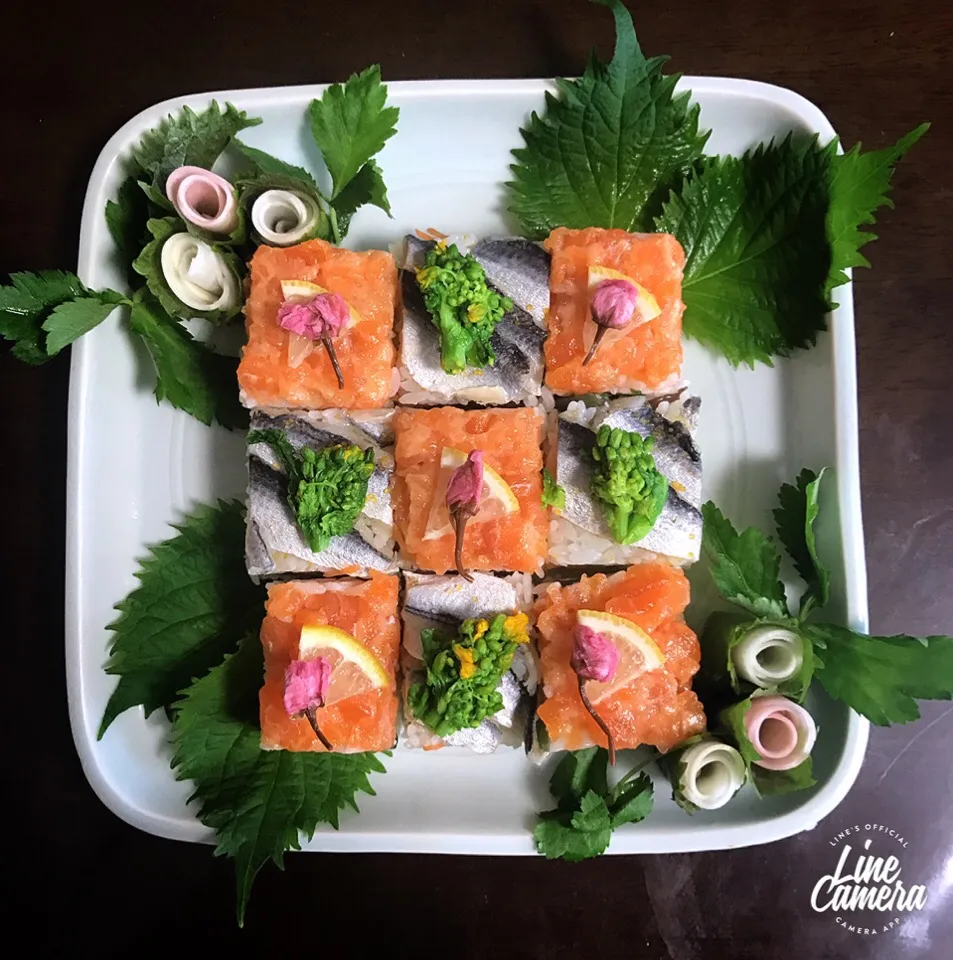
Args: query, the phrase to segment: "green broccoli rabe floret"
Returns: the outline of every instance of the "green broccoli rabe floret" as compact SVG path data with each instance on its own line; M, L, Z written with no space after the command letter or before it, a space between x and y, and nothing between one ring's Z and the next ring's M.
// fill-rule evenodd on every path
M558 484L553 476L545 467L542 472L542 486L541 501L544 506L551 507L559 511L565 510L566 504L566 496L564 488Z
M446 373L460 373L468 366L483 367L495 363L496 356L490 341L496 326L513 305L512 301L488 287L484 268L471 256L460 253L456 246L438 243L428 252L424 266L417 273L417 282L432 320L441 335L441 364Z
M598 431L592 454L595 464L591 487L592 494L601 505L604 517L615 540L622 544L631 544L639 541L649 533L662 511L668 495L668 481L657 469L653 455L654 439L624 430L603 425Z
M362 450L355 445L337 444L317 450L305 446L296 451L281 430L250 431L247 440L249 444L260 442L268 443L280 461L287 477L288 503L311 550L318 554L328 548L332 536L342 536L350 532L366 501L368 482L374 470L375 455L373 449Z
M438 629L422 630L421 639L427 679L412 685L408 695L408 703L412 716L422 722L438 736L445 737L461 729L478 727L485 718L501 710L504 705L498 687L503 676L509 670L518 645L528 642L527 629L528 619L525 614L506 615L501 613L492 619L468 619L461 624L456 634L450 634Z

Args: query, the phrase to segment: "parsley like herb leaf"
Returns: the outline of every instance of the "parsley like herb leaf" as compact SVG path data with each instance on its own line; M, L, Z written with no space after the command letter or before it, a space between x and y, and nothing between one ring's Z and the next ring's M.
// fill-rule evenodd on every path
M709 500L702 508L704 526L703 547L715 585L725 599L749 611L757 617L780 619L788 617L784 588L780 580L781 557L777 547L755 528L747 528L739 534L715 504Z
M158 401L166 400L207 425L215 421L229 429L247 427L248 413L240 404L236 385L237 359L219 354L197 340L157 302L143 295L142 291L134 299L129 319L130 329L142 338L153 362L156 374L155 395Z
M105 218L109 230L117 249L117 257L132 285L138 285L138 277L132 269L132 264L149 237L146 225L152 214L150 202L140 185L139 180L143 173L138 167L121 184L115 199L107 201L105 209Z
M157 126L145 133L134 153L135 160L152 178L152 186L162 193L168 175L179 166L190 165L210 169L233 137L242 130L261 123L260 118L250 118L244 111L240 111L227 102L223 111L214 99L205 110L197 113L185 105L178 114L166 116Z
M311 130L314 140L321 151L331 177L333 186L331 200L337 199L370 159L382 149L388 139L395 134L399 111L396 107L386 105L387 89L381 82L380 66L374 65L350 77L346 84L332 84L319 99L312 100L309 109Z
M261 750L258 694L264 669L259 639L251 634L241 643L237 652L191 686L176 706L173 733L175 752L172 763L180 780L193 780L195 789L190 799L198 802L201 822L217 832L216 854L231 856L235 861L237 885L237 920L242 926L254 877L270 858L280 869L285 851L300 849L300 832L310 839L319 823L328 823L337 828L339 811L347 805L357 811L356 793L374 794L368 775L385 769L374 753L346 754Z
M126 302L124 298L110 291L105 291L101 294L95 294L62 303L53 310L43 323L42 328L47 334L46 350L51 357L97 326L111 314L119 304Z
M557 764L550 781L550 791L557 802L557 808L540 814L534 835L539 852L550 859L563 859L573 862L600 855L608 848L612 831L623 824L642 820L651 812L653 801L653 787L651 778L636 767L627 774L610 790L607 785L607 751L599 747L591 747L579 751L567 752Z
M916 699L953 700L953 637L931 636L922 639L906 636L865 636L835 624L806 624L804 630L813 642L817 677L831 697L842 701L875 724L905 723L921 717Z
M684 247L687 258L683 281L684 333L718 350L734 365L759 361L770 365L772 357L815 344L818 333L826 328L827 302L824 285L831 267L831 254L824 229L829 205L827 174L834 145L819 149L815 141L798 144L790 136L781 142L758 146L741 158L719 157L708 160L666 203L656 228L674 235Z
M340 192L332 204L336 214L340 236L346 235L352 217L359 207L366 204L377 206L390 216L391 211L386 189L380 168L375 161L369 160L358 172L355 176Z
M808 586L801 600L799 617L803 620L814 607L822 608L828 602L830 591L830 574L818 558L815 541L814 524L819 511L818 498L820 484L825 471L816 474L805 468L797 479L796 486L783 484L779 493L780 506L773 511L777 527L778 536L792 559L797 571Z
M307 187L309 192L318 196L322 195L317 183L309 172L305 169L288 163L263 151L248 145L235 138L231 143L253 168L253 176L277 176L287 181L298 181Z
M123 296L111 290L88 291L76 275L69 272L50 270L36 273L23 272L11 274L9 286L0 286L0 336L15 343L13 353L20 360L33 364L41 364L100 323L119 304L127 302Z
M563 859L569 862L576 862L600 855L607 849L611 838L612 825L610 815L604 799L593 791L589 791L582 798L577 809L564 811L559 810L549 811L540 815L540 821L534 829L534 835L539 852L549 859Z
M887 148L862 153L859 142L847 153L834 157L830 188L830 206L827 223L827 231L832 250L833 260L827 286L827 292L848 281L846 269L857 266L870 267L869 261L860 253L860 248L877 237L860 227L875 223L875 211L882 206L893 207L888 195L894 166L915 143L926 133L930 125L925 122Z
M699 107L689 105L690 93L673 94L679 76L663 76L664 56L646 60L639 46L630 15L621 0L596 0L612 9L616 27L616 45L612 61L605 65L592 56L583 78L557 81L558 96L546 95L546 111L542 117L534 112L527 127L521 130L526 145L514 151L513 180L507 184L510 196L509 207L527 236L542 238L557 226L580 228L592 226L615 227L631 231L653 230L653 219L670 189L678 183L702 154L708 134L698 132Z
M113 632L106 672L120 679L107 704L97 737L101 738L114 719L130 707L143 705L147 717L156 708L169 707L187 685L221 661L223 655L234 649L239 637L262 616L264 589L250 582L244 566L244 506L236 501L203 507L175 527L176 535L152 547L136 573L140 585L116 606L120 616L108 627Z

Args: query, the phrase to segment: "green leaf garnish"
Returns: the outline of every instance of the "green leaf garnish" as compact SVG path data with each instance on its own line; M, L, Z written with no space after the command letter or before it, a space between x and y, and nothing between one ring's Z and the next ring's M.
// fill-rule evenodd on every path
M760 145L740 158L719 157L706 160L695 175L667 200L656 228L675 235L685 249L687 260L683 278L684 333L721 351L732 364L770 362L772 357L813 345L819 332L826 328L827 301L824 285L831 266L831 252L824 235L829 199L826 177L834 147L818 148L815 141L796 143L790 136L779 143Z
M719 717L720 724L727 730L745 762L750 779L761 796L779 795L806 789L816 784L812 771L812 759L809 755L802 763L792 769L783 771L769 770L757 764L761 757L751 743L744 724L744 716L753 704L750 697L720 712Z
M550 791L557 803L556 809L540 813L534 836L538 851L548 858L576 861L598 856L608 848L612 831L623 824L640 821L650 814L653 803L653 785L650 777L641 771L643 764L636 765L610 789L607 784L607 751L599 746L565 753L555 768L550 781Z
M168 174L180 166L189 165L210 169L234 136L242 130L262 123L259 118L251 118L228 102L223 109L213 99L206 109L198 113L185 105L178 114L170 114L144 135L134 153L135 160L151 177L151 185L162 194Z
M565 490L556 481L548 469L544 468L542 472L542 488L541 499L543 506L550 507L558 511L565 510L566 498Z
M814 526L818 513L819 487L825 471L816 474L805 468L798 477L795 486L783 484L779 493L780 506L773 511L779 538L793 561L796 569L807 585L807 589L801 599L799 616L803 621L814 607L823 608L828 601L830 592L830 573L819 559L816 550Z
M53 356L98 325L115 310L118 305L127 301L122 296L109 291L65 302L54 308L41 327L47 334L46 350L49 356Z
M906 723L921 717L917 699L953 700L953 637L867 636L833 624L811 623L803 627L815 644L816 676L830 696L843 702L876 724Z
M164 243L174 234L187 231L186 224L177 218L166 217L148 220L147 227L153 239L145 246L133 264L133 269L144 278L150 292L159 302L167 313L180 319L202 318L214 324L224 324L239 314L242 308L241 298L232 308L219 310L197 310L183 303L173 292L166 281L161 263L161 253ZM223 258L238 280L240 285L244 274L244 264L232 251L219 243L204 241L219 255Z
M129 318L130 329L143 339L155 368L156 380L154 392L158 401L165 400L206 424L216 422L229 429L246 427L248 413L240 404L236 385L237 359L219 354L197 340L158 303L140 291L134 299Z
M780 580L781 555L776 547L756 528L747 528L739 534L715 504L710 501L703 505L703 548L716 587L725 599L749 611L757 617L782 619L789 617L783 585Z
M396 132L399 108L387 105L387 87L381 83L380 67L375 65L350 77L346 84L332 84L319 99L312 100L309 111L312 136L321 151L332 180L330 203L337 216L336 243L345 235L351 216L360 206L368 203L376 205L389 214L390 209L379 167L371 160Z
M875 223L875 212L882 206L894 206L888 195L895 165L926 132L930 125L923 123L889 147L863 153L859 142L847 153L833 157L833 171L830 183L830 204L827 221L827 232L832 251L832 264L827 286L828 295L833 288L849 281L845 269L858 266L870 267L869 261L859 252L861 248L877 237L861 227Z
M612 9L616 27L616 44L612 62L604 65L593 54L582 79L557 81L558 96L546 95L546 113L541 117L534 112L527 127L521 130L526 146L514 151L513 180L509 184L509 207L527 236L542 238L557 226L580 228L592 226L615 227L631 231L651 231L661 203L702 154L708 135L698 131L699 107L689 105L690 93L674 94L678 75L664 76L661 69L667 58L645 59L638 43L630 15L621 0L596 0Z
M511 616L501 613L491 619L470 619L463 621L454 635L439 629L425 629L420 633L426 674L425 681L412 684L407 696L407 705L412 716L424 724L439 737L445 737L461 729L478 727L482 721L503 708L502 696L497 689L505 673L509 670L518 646L528 642L526 615Z
M120 616L108 627L113 632L106 672L120 679L106 706L98 734L100 739L115 718L127 709L142 704L147 716L159 708L168 708L187 685L220 662L252 624L262 618L264 589L251 583L244 568L244 506L237 502L220 502L216 507L204 506L174 528L177 535L151 548L136 574L140 584L116 606Z
M306 169L290 164L259 149L248 145L237 139L233 139L232 145L252 168L250 177L269 176L276 176L286 181L297 182L306 186L309 192L317 196L322 196L319 186L312 176Z
M105 217L109 231L116 246L116 255L132 286L139 283L138 275L132 269L133 262L149 239L146 223L156 212L148 197L141 188L139 181L142 171L137 168L121 184L114 200L107 201L105 208Z
M263 661L260 641L253 634L240 643L239 650L190 687L176 705L173 728L174 754L172 764L179 779L193 781L194 791L189 800L198 802L200 822L216 831L218 843L215 853L232 857L236 866L237 920L242 926L253 881L260 868L270 859L281 869L285 851L300 849L300 833L310 839L321 822L338 828L339 811L348 806L357 811L356 794L374 794L368 774L385 772L379 757L372 753L343 754L261 750L258 693L262 683Z
M13 353L18 359L31 364L41 364L56 354L84 333L98 325L119 304L128 302L122 295L111 290L88 291L76 275L65 271L50 270L35 273L27 272L14 273L10 276L11 284L0 288L0 337L14 342Z
M318 553L326 550L332 537L349 534L366 501L368 481L373 472L375 455L372 447L364 451L355 445L336 444L316 450L306 446L296 451L282 431L273 429L251 431L246 439L248 444L267 443L278 458L287 477L289 506L312 551Z
M599 503L613 539L622 544L633 544L644 538L652 529L661 514L668 496L669 482L658 470L653 456L654 438L643 438L640 434L604 425L599 428L592 454L595 463L591 483L591 493Z

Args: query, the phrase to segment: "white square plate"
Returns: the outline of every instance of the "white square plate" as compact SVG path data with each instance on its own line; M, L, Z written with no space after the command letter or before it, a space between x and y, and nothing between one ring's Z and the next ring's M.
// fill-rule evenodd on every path
M113 606L135 586L136 559L198 502L245 495L244 436L205 426L153 398L151 365L115 316L74 346L70 397L66 647L73 735L88 779L104 803L122 819L153 834L190 841L211 839L186 803L190 784L177 782L169 766L168 723L161 710L144 720L141 709L125 712L97 743L96 730L115 680L103 672ZM736 370L695 343L686 343L684 374L703 401L699 438L704 458L705 490L737 524L768 525L778 487L805 466L837 468L826 488L821 544L834 569L833 613L858 630L868 627L859 487L854 334L850 287L837 291L841 302L817 348L771 367ZM380 157L393 209L393 220L371 207L356 215L347 244L356 248L384 247L418 226L479 235L505 233L504 194L511 148L521 144L518 130L533 109L542 109L548 81L405 81L388 85L391 99L401 110L399 129ZM427 754L398 748L374 783L377 796L360 798L361 814L342 813L340 832L320 828L308 850L530 854L533 813L550 806L546 771L535 767L518 751L478 757L450 749ZM814 756L818 787L791 796L759 800L750 787L724 810L688 817L671 802L666 784L658 782L655 810L646 821L617 831L610 851L632 853L694 851L769 842L812 827L841 801L860 769L867 740L867 722L818 693L810 703L821 730ZM707 78L684 78L702 108L701 125L712 129L708 152L739 153L759 141L794 131L830 139L835 133L819 109L790 91L753 82ZM79 259L79 275L90 287L122 287L102 211L122 179L121 158L161 116L184 105L204 107L209 94L156 104L130 121L107 143L92 173L84 207ZM214 95L265 120L242 138L292 163L324 169L306 128L306 106L322 87L229 91ZM715 593L700 567L693 574L697 609L710 609Z

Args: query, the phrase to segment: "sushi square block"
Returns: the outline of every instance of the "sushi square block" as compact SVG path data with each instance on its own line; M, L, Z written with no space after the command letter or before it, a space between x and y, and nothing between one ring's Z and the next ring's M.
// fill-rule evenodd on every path
M705 730L705 710L690 686L700 663L700 646L696 636L682 617L690 598L690 587L683 570L665 563L649 561L608 576L600 573L566 586L556 582L539 584L534 611L539 648L542 692L537 712L536 749L575 750L594 745L607 746L606 737L581 700L578 678L571 665L575 633L581 617L603 628L620 652L615 676L607 682L585 681L588 700L612 733L616 749L633 749L645 743L665 752L687 738Z
M541 502L542 436L545 420L540 408L466 410L450 407L423 409L399 408L394 413L395 447L395 476L392 491L395 527L402 567L441 574L455 568L455 534L445 499L450 474L472 452L482 450L484 464L482 498L478 511L466 524L463 546L463 565L466 570L541 572L547 549L548 520Z
M391 749L396 743L399 700L396 673L400 642L398 615L399 577L375 574L369 579L316 579L270 584L261 634L265 666L264 684L260 692L261 748L319 752L326 750L306 717L289 714L286 698L286 681L291 665L323 657L330 666L330 677L324 696L326 703L314 711L316 724L335 752L377 751Z
M393 256L382 251L355 252L339 248L321 240L314 240L284 248L259 246L250 263L250 288L245 307L247 342L243 349L238 375L242 402L248 407L373 409L384 406L396 392L397 375L392 337L397 297L397 273ZM339 334L329 339L345 385L340 387L330 354L320 339L314 339L281 326L278 313L283 304L306 304L322 293L338 294L346 303L349 312Z
M680 382L682 357L681 320L684 308L681 297L685 253L675 237L665 234L631 234L619 229L590 228L578 230L557 227L544 244L552 256L548 336L545 344L546 384L555 394L572 395L591 393L641 393L662 395L673 392ZM592 294L598 283L608 279L624 279L638 286L639 295L631 320L622 329L605 329L604 336L588 363L584 363L598 329L591 317Z
M475 572L472 582L457 575L406 574L402 617L403 621L402 672L404 679L404 731L401 742L411 748L434 749L443 746L465 747L477 753L491 753L499 746L522 747L535 699L538 674L537 656L529 639L527 613L532 605L532 580L528 574L514 574L504 577ZM512 659L496 687L501 706L493 714L471 720L475 724L439 734L423 718L414 715L414 702L426 703L433 721L453 726L454 713L460 707L452 692L459 684L461 700L471 704L472 692L466 690L473 659L466 646L458 646L461 625L470 622L472 635L493 636L495 625L512 651ZM448 686L426 692L428 659L433 666L433 650L443 649ZM431 657L426 656L423 635L426 630ZM482 662L477 652L477 667ZM435 708L439 699L442 709Z
M405 238L404 268L401 275L402 315L400 327L400 403L408 405L475 404L500 405L511 403L539 404L544 370L545 311L548 307L550 256L541 246L521 238L482 239L475 242L473 237L450 237L442 242L454 243L462 253L470 253L484 269L488 286L513 303L496 327L490 340L495 357L495 363L448 374L441 363L441 334L426 306L416 277L435 241L410 235Z
M349 534L332 537L327 548L319 552L312 551L287 501L287 481L282 463L270 443L258 442L248 446L248 506L246 532L246 566L252 579L299 573L351 574L365 577L371 571L392 572L397 570L390 488L393 472L393 409L370 411L285 411L266 409L252 411L250 431L279 431L296 452L307 446L316 451L342 444L374 451L374 470L368 481L365 504Z
M680 565L698 560L702 541L702 462L694 437L701 400L684 394L674 400L653 401L641 396L614 399L598 406L572 400L565 411L551 415L548 459L551 471L565 494L565 507L551 512L548 563L555 566L622 565L661 555ZM595 465L592 454L598 430L603 424L653 439L652 456L657 469L668 482L668 494L660 514L647 534L633 544L620 544L613 537L600 504L590 489Z

